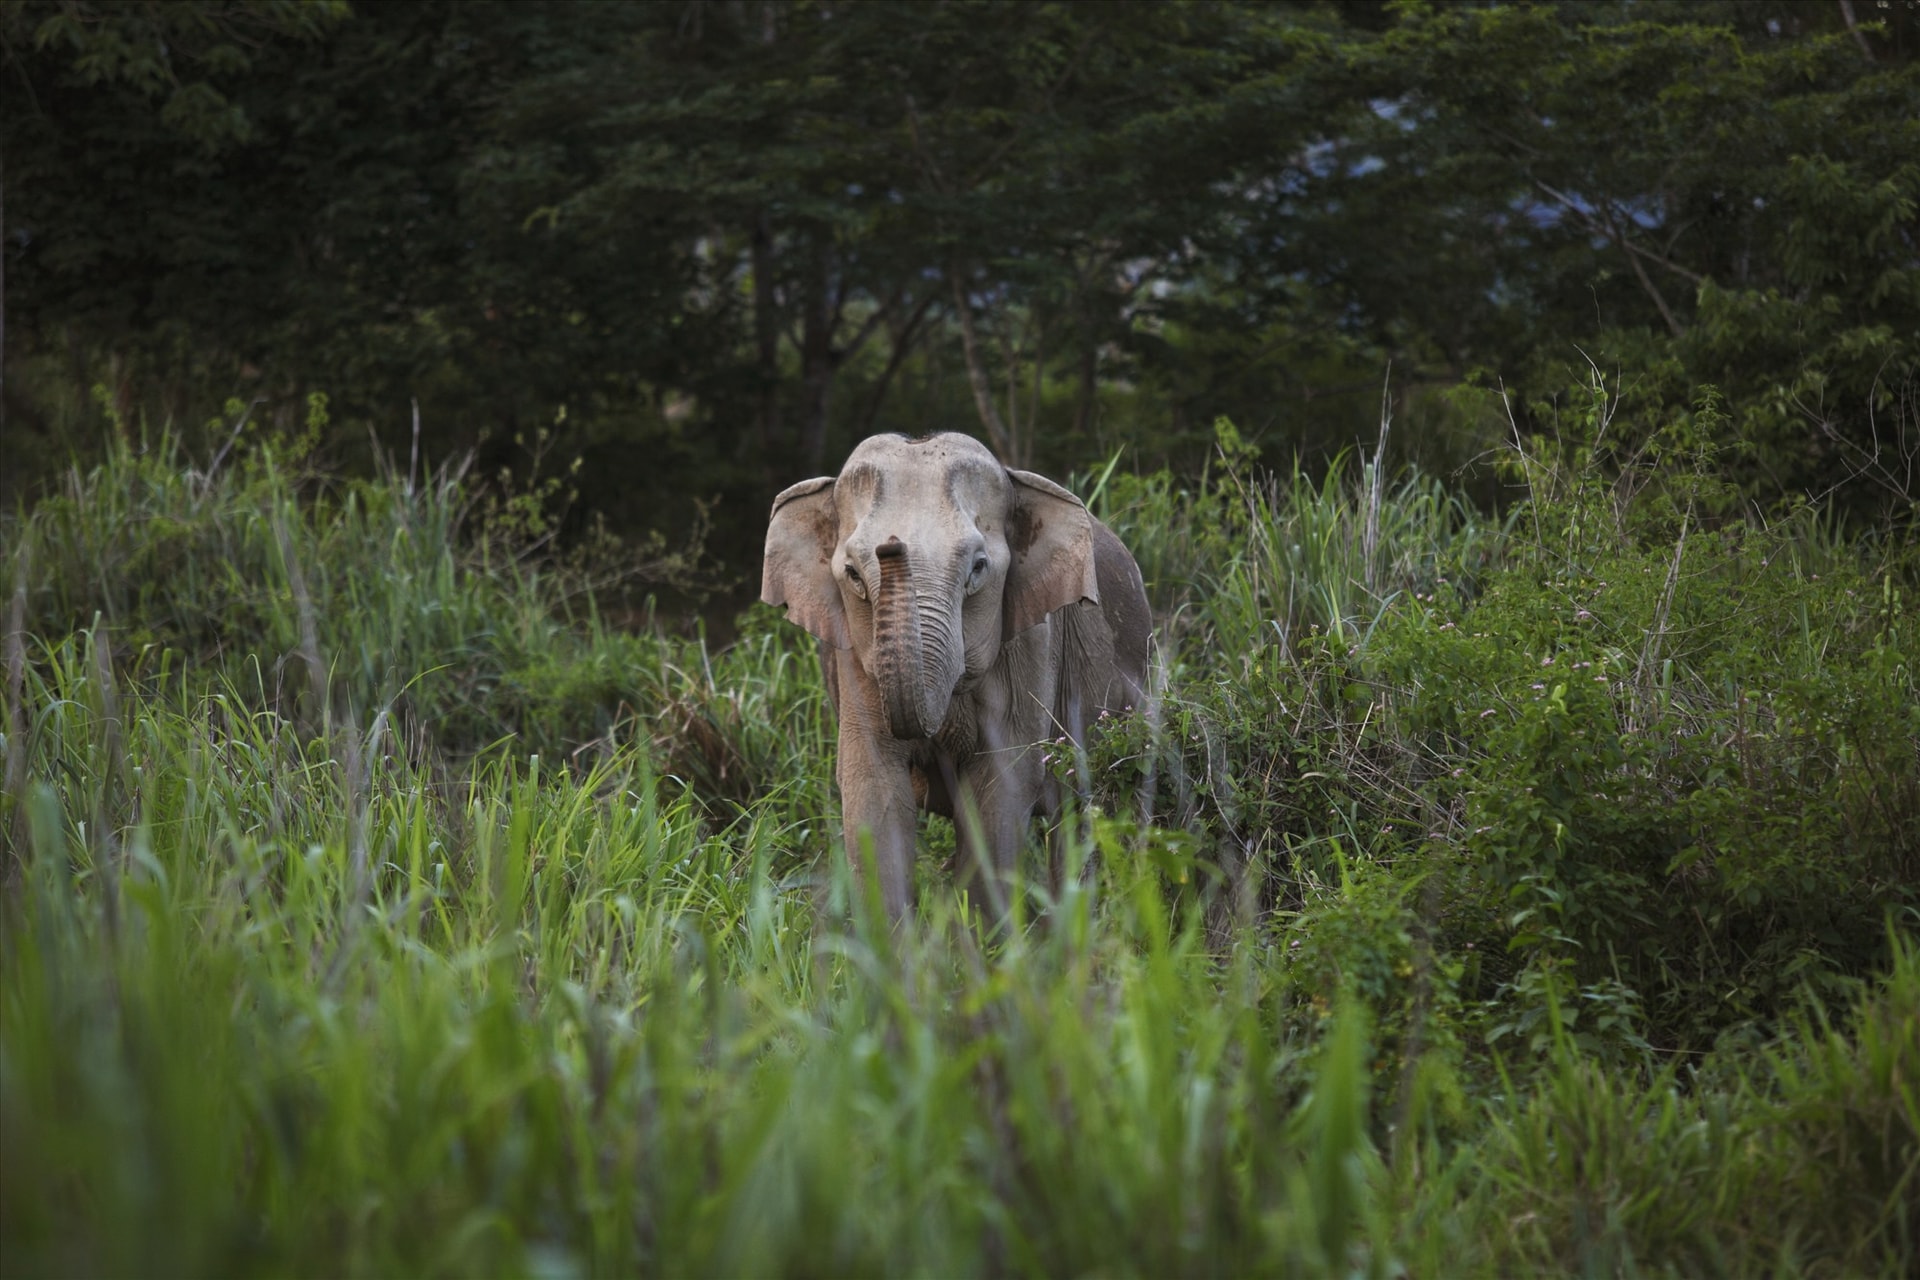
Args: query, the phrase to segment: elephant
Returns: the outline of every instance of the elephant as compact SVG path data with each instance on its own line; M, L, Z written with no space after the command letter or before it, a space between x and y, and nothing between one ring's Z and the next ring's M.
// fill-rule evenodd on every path
M897 921L912 908L918 810L924 808L955 820L963 884L973 886L991 861L990 896L1004 913L1004 888L1033 817L1056 818L1063 797L1047 766L1047 752L1066 739L1080 745L1101 714L1135 706L1145 683L1152 618L1140 570L1122 542L1066 489L1036 474L1007 468L981 443L964 434L875 435L856 447L837 476L808 480L783 490L772 503L761 597L816 637L838 726L837 777L848 857L863 884L862 839L872 840L873 869L888 917Z

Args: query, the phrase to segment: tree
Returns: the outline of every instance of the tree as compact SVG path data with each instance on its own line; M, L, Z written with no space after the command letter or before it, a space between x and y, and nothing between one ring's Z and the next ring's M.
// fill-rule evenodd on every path
M1288 283L1304 274L1322 305L1342 309L1403 367L1419 363L1445 382L1482 370L1533 396L1564 384L1564 369L1585 350L1624 378L1650 420L1687 411L1698 385L1714 383L1729 397L1750 490L1760 495L1845 488L1865 502L1879 481L1913 498L1912 479L1885 474L1888 419L1915 423L1916 335L1920 335L1920 70L1911 61L1914 6L1895 29L1851 23L1836 5L1817 26L1807 6L1610 5L1407 7L1380 37L1354 39L1319 97L1347 104L1296 186L1248 208L1247 235L1284 246L1268 263L1269 278Z
M758 0L648 4L371 4L354 11L236 0L179 5L17 1L0 6L4 280L14 339L5 356L10 448L62 452L100 382L121 412L180 422L234 395L295 415L307 389L333 397L336 459L366 464L366 435L403 448L413 401L434 454L478 445L497 463L515 438L550 430L550 452L584 458L580 499L624 527L673 526L718 495L737 517L722 547L750 559L764 497L878 427L974 429L1012 462L1067 468L1130 443L1140 459L1197 462L1219 413L1234 416L1275 454L1330 452L1372 434L1375 389L1390 365L1409 456L1449 462L1443 428L1492 429L1433 393L1469 381L1508 388L1521 429L1546 429L1568 366L1593 356L1649 429L1689 417L1699 385L1720 387L1741 479L1754 497L1841 490L1861 510L1912 490L1893 432L1919 442L1914 363L1920 5L1687 4L1108 4Z
M230 84L252 68L260 50L289 42L313 42L347 15L346 0L320 0L306 5L289 0L146 0L110 5L85 0L15 1L0 8L0 61L21 93L9 111L27 137L44 132L47 119L28 60L64 67L59 87L82 85L116 90L137 103L132 112L209 155L251 137L254 122L243 106L228 97ZM6 425L6 260L11 242L7 235L4 158L16 140L0 133L0 429ZM36 185L57 176L39 164L29 142L29 159L15 171Z
M615 209L673 209L703 225L702 251L714 274L701 308L746 328L760 449L785 466L822 469L838 376L876 337L889 337L892 350L870 391L867 422L902 361L951 321L982 430L1004 457L1029 462L1041 379L1061 352L1079 368L1079 423L1090 415L1100 349L1125 333L1147 282L1179 276L1214 200L1195 157L1224 162L1225 151L1192 147L1193 135L1216 124L1220 95L1279 61L1278 19L1246 6L895 4L658 6L590 72L529 81L502 102L509 146L526 146L558 125L594 139L593 162L559 180L547 209L552 224L611 218Z

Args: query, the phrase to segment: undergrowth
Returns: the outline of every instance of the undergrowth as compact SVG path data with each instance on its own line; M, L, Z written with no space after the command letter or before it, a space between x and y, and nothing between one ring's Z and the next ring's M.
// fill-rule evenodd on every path
M1065 884L1033 883L1004 928L949 891L929 857L921 917L892 932L858 909L833 848L832 727L810 641L758 608L730 647L609 624L595 606L596 565L552 552L534 507L495 523L465 476L344 481L310 473L294 440L197 470L171 445L126 450L4 525L10 606L0 949L0 1269L7 1274L538 1274L1909 1274L1920 1185L1920 702L1914 682L1914 549L1895 530L1841 537L1810 508L1761 515L1731 506L1682 429L1632 459L1607 457L1605 395L1558 452L1513 459L1533 501L1492 522L1426 479L1343 462L1322 478L1256 476L1231 431L1205 477L1106 475L1086 490L1140 558L1161 619L1153 698L1071 767L1092 772Z

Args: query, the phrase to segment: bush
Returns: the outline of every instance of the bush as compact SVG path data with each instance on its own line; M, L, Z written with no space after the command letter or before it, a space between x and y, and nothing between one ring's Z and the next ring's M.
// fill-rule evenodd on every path
M1618 406L1595 386L1585 420L1564 424L1564 451L1515 462L1532 493L1497 537L1467 511L1432 502L1420 480L1405 483L1374 521L1371 473L1346 482L1256 481L1238 471L1232 436L1223 435L1223 474L1181 493L1164 477L1108 489L1161 577L1209 583L1185 597L1164 594L1162 697L1150 716L1113 734L1095 756L1103 803L1186 831L1211 856L1221 900L1255 904L1282 928L1353 865L1388 866L1401 886L1431 882L1432 908L1416 921L1456 963L1480 1034L1544 1046L1546 994L1565 996L1564 1019L1586 1043L1628 1055L1708 1047L1729 1028L1783 1016L1805 990L1826 991L1884 966L1887 914L1920 906L1920 651L1911 608L1920 560L1904 536L1839 538L1814 507L1795 505L1766 520L1741 516L1716 478L1712 395L1631 461L1595 449ZM1228 566L1217 578L1164 566L1207 554Z
M1915 947L1913 549L1896 538L1842 537L1804 508L1762 522L1718 506L1706 461L1648 479L1585 458L1527 459L1534 499L1505 524L1373 470L1257 480L1225 431L1223 464L1198 483L1111 477L1102 506L1139 548L1165 610L1153 695L1090 750L1091 802L1066 851L1087 873L1022 895L1010 927L985 922L929 869L923 916L895 931L860 910L832 846L831 726L811 641L760 609L730 647L607 622L582 565L479 517L469 483L337 485L255 450L209 478L164 449L116 457L6 527L13 584L0 909L0 1251L10 1275L124 1272L1211 1274L1910 1273L1919 1167L1920 949Z
M419 486L393 472L375 480L335 481L310 470L302 439L238 451L226 467L194 468L170 435L147 450L118 444L102 464L7 523L9 587L21 590L22 629L49 642L96 627L114 668L136 683L175 688L192 698L215 688L313 727L335 718L365 725L384 714L403 749L461 759L501 744L554 762L603 753L624 737L645 736L661 748L664 767L714 805L745 800L793 773L768 735L817 720L823 693L796 641L745 646L718 661L722 681L740 671L741 682L716 686L716 662L702 643L673 640L662 629L618 630L597 609L596 590L654 576L682 583L699 550L670 553L591 540L568 554L553 550L558 489L550 482L476 484L460 466L445 468ZM795 703L744 710L729 691L759 687L793 694ZM757 680L747 671L796 662L799 681ZM315 399L315 430L324 420L324 403Z

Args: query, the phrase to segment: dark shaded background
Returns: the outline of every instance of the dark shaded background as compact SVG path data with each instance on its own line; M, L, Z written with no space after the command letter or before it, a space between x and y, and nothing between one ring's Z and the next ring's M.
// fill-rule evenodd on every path
M0 161L4 161L4 490L17 503L116 431L151 438L170 429L208 458L249 412L243 437L300 431L312 391L328 396L327 464L352 471L415 451L431 462L478 449L481 471L561 477L570 525L683 542L708 504L710 581L752 582L767 498L786 482L826 471L871 430L970 430L1014 462L1063 475L1121 453L1128 467L1197 469L1224 414L1275 461L1320 462L1376 434L1384 383L1393 399L1396 461L1454 473L1486 502L1498 496L1480 460L1514 431L1552 431L1558 396L1597 373L1624 396L1623 433L1693 418L1709 384L1725 411L1705 418L1726 469L1756 504L1830 495L1852 520L1912 512L1920 310L1920 3L1585 3L1560 5L821 3L334 3L29 0L0 7Z

